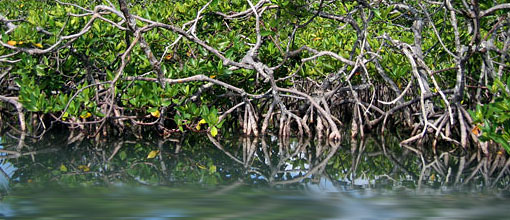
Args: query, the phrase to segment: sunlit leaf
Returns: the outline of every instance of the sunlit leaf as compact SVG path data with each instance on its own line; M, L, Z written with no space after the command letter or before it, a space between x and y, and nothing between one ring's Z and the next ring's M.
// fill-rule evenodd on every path
M201 169L206 169L206 166L202 165L198 163L196 163L197 167L199 167Z
M78 168L79 169L83 171L83 172L87 172L91 170L90 169L87 165L79 165Z
M92 114L88 112L85 113L81 115L80 114L80 118L84 119L88 118L92 116Z
M62 117L63 122L64 121L69 117L69 113L68 112L64 112L63 116Z
M211 173L215 173L217 169L218 168L214 165L213 165L209 167L209 172Z
M218 133L218 131L216 127L214 126L212 127L210 132L213 137L215 137Z
M159 150L154 150L152 151L148 154L147 159L151 159L156 157L159 152Z
M15 41L9 41L6 43L12 46L14 46L18 43Z
M66 172L69 170L67 168L63 163L60 167L60 171L62 172Z
M159 118L160 116L160 111L158 110L154 111L149 113L154 117Z

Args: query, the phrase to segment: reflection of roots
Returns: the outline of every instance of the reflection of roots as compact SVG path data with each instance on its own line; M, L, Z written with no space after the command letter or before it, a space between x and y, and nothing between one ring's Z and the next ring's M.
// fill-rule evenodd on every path
M509 173L510 159L505 154L501 153L486 156L480 151L470 154L466 151L455 148L437 153L427 149L419 149L408 146L400 149L397 138L391 137L379 139L368 134L365 140L358 141L354 139L350 141L351 149L345 148L338 150L341 145L332 145L309 142L309 140L301 141L282 139L272 141L255 137L244 137L237 142L240 148L224 148L220 142L209 135L210 140L221 150L232 159L243 166L246 172L257 175L271 185L280 185L300 183L307 178L313 182L323 178L327 178L334 183L338 181L339 176L354 185L354 180L359 178L368 179L375 175L375 179L386 178L393 180L395 185L402 186L401 181L415 180L416 187L420 188L426 185L439 183L443 186L460 186L474 182L478 183L483 182L487 186L499 186L504 184ZM306 168L295 166L292 162L302 160L307 164ZM336 163L341 165L341 172L331 168ZM292 176L286 175L293 171L296 175ZM376 160L378 167L373 167Z
M212 148L203 142L197 146L196 141L187 141L196 136L179 139L157 139L158 159L146 161L144 151L130 151L135 144L140 144L146 152L155 148L155 139L130 141L120 138L113 143L103 140L92 140L84 138L83 134L77 132L68 136L65 146L75 148L74 152L56 162L47 154L58 152L65 148L54 147L56 142L63 141L60 136L52 137L60 140L49 139L43 140L37 144L37 149L26 148L18 149L19 144L7 138L1 151L0 160L8 160L14 164L26 165L27 161L35 161L48 167L57 167L64 163L68 170L57 175L83 175L86 171L80 170L80 166L87 164L97 181L110 184L125 180L140 184L159 185L174 185L172 181L182 182L178 179L168 178L175 172L183 173L180 161L192 165L204 155L214 155L225 154L227 160L218 160L214 162L219 174L240 174L226 181L235 181L233 188L250 181L262 182L273 185L316 183L326 177L340 190L345 189L345 183L355 186L355 180L360 178L376 182L382 179L390 179L392 186L402 188L413 182L411 190L430 186L436 189L439 183L442 187L453 187L471 184L478 186L503 188L508 187L510 172L510 158L502 151L486 155L481 151L468 151L453 147L445 151L433 152L429 149L417 148L410 146L400 147L398 138L390 135L385 137L381 136L366 135L365 139L351 140L350 147L330 143L324 144L303 139L278 139L259 137L243 137L232 140L219 140L208 133L208 138L217 149ZM157 177L158 182L144 181L131 171L148 172ZM40 166L17 166L22 173L41 172ZM209 153L196 155L198 149ZM50 175L51 180L60 180L56 176ZM126 153L129 160L125 160L121 155ZM175 151L169 149L175 144ZM232 188L226 188L220 194ZM169 147L168 141L173 142Z
M285 138L281 138L277 140L266 140L265 138L251 137L244 137L236 143L241 146L242 152L235 152L236 148L226 148L222 146L221 142L210 135L208 135L209 140L220 150L237 163L243 166L246 172L255 174L259 176L268 183L272 185L278 185L296 183L313 175L322 175L328 163L329 159L335 155L340 145L331 143L325 144L318 143L314 146L309 139L299 139L299 141L291 140ZM291 178L287 180L280 180L281 174L287 172L290 164L294 160L303 160L307 161L309 166L306 168L293 166L290 171L295 172L303 172L298 178Z

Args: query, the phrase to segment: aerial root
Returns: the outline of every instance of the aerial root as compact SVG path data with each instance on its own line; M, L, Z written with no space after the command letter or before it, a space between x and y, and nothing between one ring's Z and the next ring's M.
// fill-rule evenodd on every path
M21 103L19 102L17 97L11 97L1 96L0 94L0 100L9 103L15 107L18 114L18 118L21 132L24 133L28 130L26 128L26 124L25 117L23 111L23 107Z
M427 133L434 133L434 138L432 142L432 146L435 152L439 140L444 140L455 144L464 148L464 149L468 147L470 141L482 148L483 151L487 156L488 152L487 147L482 144L478 139L477 134L473 133L471 129L473 125L473 122L468 112L460 105L456 105L456 111L455 118L451 118L449 113L445 112L432 122L427 122L427 126L420 123L416 123L411 134L411 137L401 142L401 145L408 145L416 141L421 141L425 137ZM458 126L458 133L460 136L460 140L456 140L451 137L452 133L451 129L453 124L453 126Z
M261 134L263 135L265 134L267 129L269 125L269 123L273 115L274 107L277 104L275 103L277 102L273 101L270 106L268 112L267 112L263 122L261 130Z
M257 125L258 118L253 107L249 101L245 101L244 108L244 113L242 118L240 118L240 125L242 126L242 130L244 134L248 135L259 136L259 131Z

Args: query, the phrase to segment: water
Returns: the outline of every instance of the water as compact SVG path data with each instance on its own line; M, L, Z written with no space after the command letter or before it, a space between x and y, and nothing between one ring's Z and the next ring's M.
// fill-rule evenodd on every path
M58 134L50 134L42 140L34 143L20 143L14 136L2 135L0 157L1 219L139 219L148 220L171 219L509 219L507 209L510 205L509 177L503 168L507 165L506 155L496 151L488 157L468 153L459 149L444 147L434 154L424 149L399 147L397 137L370 137L362 141L345 141L335 144L293 139L226 137L218 140L202 135L197 135L164 140L154 137L138 140L128 138L117 140L91 140L78 136Z

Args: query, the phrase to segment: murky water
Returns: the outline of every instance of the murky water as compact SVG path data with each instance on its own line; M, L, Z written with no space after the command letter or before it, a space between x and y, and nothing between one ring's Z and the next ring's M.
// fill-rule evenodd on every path
M218 219L509 219L508 209L510 202L508 167L509 163L505 154L496 152L489 156L469 154L462 150L444 148L434 154L425 149L400 147L396 137L370 137L363 141L347 141L337 144L292 139L227 137L218 140L202 135L163 140L158 138L110 140L90 140L77 136L51 134L37 143L21 143L14 136L2 135L0 156L1 160L0 181L2 196L0 212L4 219Z

